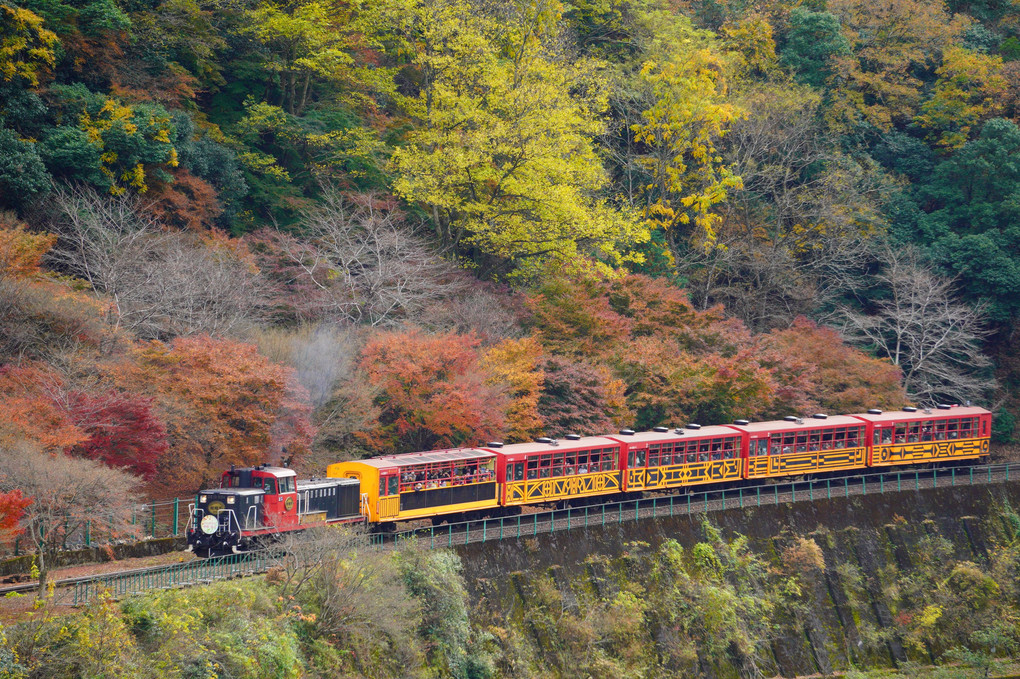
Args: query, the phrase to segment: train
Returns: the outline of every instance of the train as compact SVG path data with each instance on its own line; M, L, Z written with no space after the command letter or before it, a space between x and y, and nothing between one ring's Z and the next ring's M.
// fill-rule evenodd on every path
M689 424L677 428L659 427L639 432L629 429L598 436L567 435L562 438L541 437L529 442L509 444L494 441L480 446L383 456L328 465L326 477L299 481L294 470L264 465L224 471L219 487L198 492L186 532L189 549L201 556L242 552L313 525L360 523L386 532L402 521L430 520L434 523L517 514L526 506L600 501L655 492L670 492L711 484L735 484L835 472L987 459L990 445L991 413L980 407L939 404L930 408L905 407L897 411L869 410L865 413L832 416L821 413L763 422L740 420L724 425Z

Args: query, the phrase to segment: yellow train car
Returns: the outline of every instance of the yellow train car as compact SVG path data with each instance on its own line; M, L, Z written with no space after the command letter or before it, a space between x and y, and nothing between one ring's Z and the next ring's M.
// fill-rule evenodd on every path
M331 478L355 478L361 482L362 512L370 522L382 522L417 519L462 512L491 509L498 506L499 485L496 476L497 456L489 451L471 448L388 456L333 464L327 467L327 476Z
M792 417L779 421L734 424L730 427L748 434L745 478L755 479L864 468L867 462L866 424L852 416L827 416L820 414L805 418Z
M661 426L652 431L634 433L626 430L618 437L610 437L624 445L626 452L624 491L658 490L742 479L743 470L742 463L743 434L728 427L690 425L686 428L671 430Z
M620 443L612 438L569 436L564 439L541 438L534 442L507 445L492 449L500 458L498 471L500 479L504 480L502 504L511 507L526 504L551 502L572 498L621 492Z
M931 409L919 410L915 408L886 412L875 410L854 417L867 423L872 444L870 465L875 467L981 458L989 454L991 426L991 412L980 407L957 407L944 405Z

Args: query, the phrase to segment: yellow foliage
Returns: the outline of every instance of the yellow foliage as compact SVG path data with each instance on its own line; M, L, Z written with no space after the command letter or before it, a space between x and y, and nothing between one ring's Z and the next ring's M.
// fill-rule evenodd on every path
M959 148L968 140L971 129L978 123L998 113L1008 88L1006 81L1002 74L1003 57L977 53L955 45L944 51L942 64L937 70L938 79L931 97L922 105L921 113L915 117L914 122L930 131L928 137L930 141L948 150Z
M487 381L493 385L506 385L508 398L506 413L508 427L507 442L528 441L542 431L543 423L537 408L544 381L544 372L535 367L542 354L542 348L538 340L532 337L517 339L508 339L493 347L484 354L482 363L491 375Z
M52 234L38 234L28 232L24 224L18 221L8 213L0 213L0 279L8 276L22 278L37 274L43 256L55 244L57 237Z
M632 126L636 139L649 147L652 151L638 160L654 181L645 188L651 199L645 218L650 227L672 232L680 225L694 224L697 228L692 235L696 243L707 248L714 247L717 237L716 228L721 218L711 210L713 206L725 200L728 190L741 187L741 181L722 160L716 144L727 132L730 123L743 115L743 111L726 100L726 73L732 68L727 58L710 46L700 46L674 55L664 62L648 61L642 67L640 77L651 92L652 105L643 112L643 122Z
M55 66L55 49L58 43L57 35L43 27L43 18L27 9L0 3L0 82L24 81L31 87L39 87L39 76Z
M400 99L403 107L419 124L393 156L397 193L431 211L445 245L471 245L489 255L508 261L519 276L556 266L610 273L613 267L637 256L630 253L631 245L649 240L647 230L627 213L614 208L599 196L609 182L592 140L604 130L600 117L606 106L604 84L596 63L583 59L570 61L542 41L553 27L545 6L520 8L502 23L474 12L466 0L413 3L400 22L406 27L402 47L422 76L419 95Z

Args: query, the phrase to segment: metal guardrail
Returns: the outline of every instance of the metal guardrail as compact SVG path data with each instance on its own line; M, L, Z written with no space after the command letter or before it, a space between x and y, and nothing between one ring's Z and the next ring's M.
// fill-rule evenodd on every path
M486 541L530 537L543 533L614 524L635 520L707 513L729 509L769 506L806 501L966 485L979 485L1020 479L1017 464L1002 463L993 465L942 468L893 472L878 472L818 480L776 482L728 489L707 489L699 492L620 500L603 504L568 508L530 514L470 521L372 536L373 545L396 543L407 539L426 540L429 547L449 547Z
M197 560L170 566L141 569L74 581L70 603L75 606L85 603L102 593L107 593L115 598L155 590L189 586L263 573L276 563L275 557L264 551Z
M390 534L373 534L368 544L377 548L388 548L411 539L431 548L442 548L497 540L525 538L559 531L605 526L639 520L708 513L730 509L758 507L836 498L948 487L982 485L1020 479L1020 465L1003 464L894 472L880 472L826 479L763 484L727 489L711 489L690 493L619 500L607 503L456 523L440 527L418 528ZM267 572L277 561L267 550L84 579L73 583L72 605L80 605L106 591L115 598L160 589L188 586Z

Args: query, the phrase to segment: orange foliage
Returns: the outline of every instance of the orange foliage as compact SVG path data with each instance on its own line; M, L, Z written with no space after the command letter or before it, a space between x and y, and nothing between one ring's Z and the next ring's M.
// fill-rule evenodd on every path
M531 440L542 431L543 423L538 408L545 373L536 367L542 355L542 347L533 337L519 339L508 339L484 352L483 365L491 374L489 384L506 386L508 397L506 415L508 428L506 438L508 442Z
M17 528L23 515L24 511L33 501L31 497L24 497L21 491L16 489L10 492L4 493L0 492L0 540L11 538L23 532Z
M132 390L152 397L167 431L171 451L159 460L160 471L158 482L167 490L190 492L213 482L229 464L252 465L265 461L276 462L304 454L314 432L309 419L310 409L289 368L273 363L259 354L253 345L199 335L176 339L171 346L152 341L135 351L136 365L119 366L114 377Z
M155 218L165 224L179 228L199 231L211 228L216 217L223 211L218 199L216 191L211 184L191 174L185 169L179 167L173 170L174 180L173 184L163 184L159 186L148 208Z
M360 366L371 384L380 390L373 402L380 412L372 429L361 434L366 443L383 452L405 452L476 444L500 435L505 427L505 398L498 389L486 383L476 349L478 342L474 336L453 334L427 335L416 329L378 334L370 339L363 352Z
M10 213L0 213L0 278L8 277L23 278L32 276L38 273L42 258L56 242L56 236L51 234L35 234L27 231L24 224L17 221Z
M806 378L803 395L807 401L799 411L814 410L836 413L862 412L869 408L897 408L909 401L902 386L900 369L886 360L875 358L845 344L834 330L820 326L800 316L787 330L776 330L760 338L759 345L763 353L773 356L794 357L799 364L786 361L787 372L777 368L777 372L785 375L786 382L799 378Z
M73 422L63 404L65 393L63 381L60 376L42 364L29 363L18 367L11 365L0 367L0 444L11 445L25 440L34 441L43 449L53 453L80 444L89 438L87 433Z

